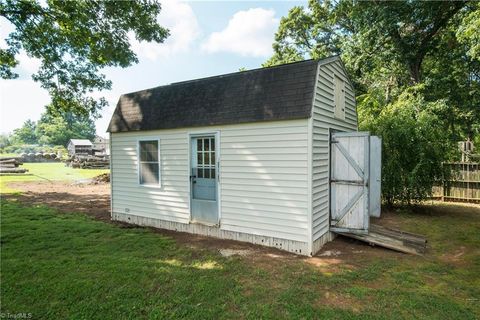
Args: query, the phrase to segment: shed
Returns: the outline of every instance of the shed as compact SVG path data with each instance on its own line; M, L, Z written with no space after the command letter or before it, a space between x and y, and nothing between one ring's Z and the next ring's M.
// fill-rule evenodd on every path
M87 139L70 139L68 144L67 147L68 152L70 156L77 155L91 155L92 153L93 145L91 141Z
M104 155L108 155L110 154L110 150L109 148L110 146L109 139L96 135L93 142L93 151L95 154Z
M108 128L111 146L111 215L113 220L221 238L239 240L274 247L304 255L313 255L338 232L367 233L369 224L369 215L379 215L379 162L372 166L371 157L378 160L379 151L368 133L357 131L357 115L353 88L339 56L320 60L311 60L176 83L122 95L119 100ZM377 156L369 154L375 149Z

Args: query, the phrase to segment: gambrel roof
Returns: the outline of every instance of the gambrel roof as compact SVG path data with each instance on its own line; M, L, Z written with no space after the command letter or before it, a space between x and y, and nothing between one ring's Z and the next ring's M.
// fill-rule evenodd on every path
M311 116L312 102L315 89L318 60L307 60L288 64L233 73L171 84L122 95L118 102L107 131L112 132L118 132L218 125L252 122L308 118ZM339 58L332 57L320 61Z

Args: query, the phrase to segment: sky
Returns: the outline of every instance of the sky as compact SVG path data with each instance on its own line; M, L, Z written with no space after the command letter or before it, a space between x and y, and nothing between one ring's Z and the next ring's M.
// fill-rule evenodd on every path
M287 15L289 9L297 5L306 5L306 1L196 1L160 0L162 7L158 20L162 26L169 28L171 36L162 44L141 42L134 40L129 41L140 62L127 68L107 68L103 70L109 80L113 81L112 90L94 93L96 97L105 97L110 105L101 111L102 117L96 121L97 134L105 136L109 121L119 97L123 93L127 93L180 81L195 79L237 71L241 68L251 69L260 67L272 54L272 43L281 17ZM20 63L16 70L20 77L13 80L0 80L0 133L11 132L29 119L37 121L50 99L47 92L31 79L31 75L39 69L39 61L28 57L24 51L17 58ZM5 47L5 37L14 29L9 22L0 17L0 47Z

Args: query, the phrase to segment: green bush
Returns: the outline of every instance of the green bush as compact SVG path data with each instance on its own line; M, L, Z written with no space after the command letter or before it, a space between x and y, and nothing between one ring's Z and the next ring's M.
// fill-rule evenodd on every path
M359 102L359 125L362 130L367 130L382 138L382 198L389 206L398 203L410 203L423 200L431 195L433 185L441 180L443 175L441 163L448 158L451 147L448 137L448 133L443 124L436 115L445 107L445 103L441 100L434 102L426 102L420 94L413 91L406 91L400 95L396 101L389 104L382 108L376 108L375 105L382 105L371 97L362 97Z

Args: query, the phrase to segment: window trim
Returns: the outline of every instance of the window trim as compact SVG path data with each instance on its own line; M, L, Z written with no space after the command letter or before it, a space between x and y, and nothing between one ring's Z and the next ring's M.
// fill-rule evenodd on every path
M161 180L162 176L161 171L161 163L160 140L161 139L152 137L153 138L146 138L138 139L137 142L137 181L138 185L142 187L153 188L161 188L162 185ZM145 183L141 183L141 163L158 163L159 168L158 173L158 184L154 184L150 183L146 184ZM157 150L158 156L158 162L149 161L147 162L142 162L141 159L141 150L140 146L141 142L147 142L149 141L157 141L158 146Z

